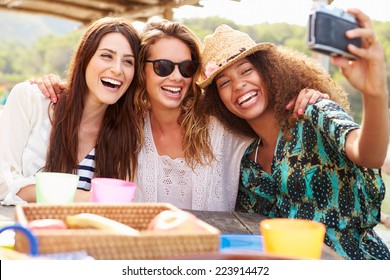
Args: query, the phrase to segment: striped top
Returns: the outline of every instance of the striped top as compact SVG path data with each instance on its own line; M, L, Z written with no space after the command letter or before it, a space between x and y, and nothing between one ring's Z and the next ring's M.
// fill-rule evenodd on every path
M91 188L90 184L95 172L95 148L91 150L91 151L80 163L77 167L78 171L78 175L80 176L78 186L77 188L89 191Z

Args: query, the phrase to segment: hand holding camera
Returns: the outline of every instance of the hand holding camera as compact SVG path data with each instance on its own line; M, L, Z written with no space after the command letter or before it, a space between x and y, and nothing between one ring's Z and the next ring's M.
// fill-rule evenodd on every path
M332 56L332 63L340 68L341 72L351 85L357 89L362 95L362 102L363 108L361 124L361 129L353 136L349 136L347 145L355 145L359 146L358 153L356 153L357 159L364 155L373 157L371 147L381 147L377 155L382 156L388 144L388 140L390 121L388 107L388 97L387 76L385 58L385 53L374 32L372 23L369 17L364 13L358 9L347 9L348 13L335 9L326 9L323 7L319 7L310 14L308 45L310 49L324 53Z
M348 9L348 12L328 6L322 5L313 9L309 17L309 26L308 46L311 50L323 53L332 56L332 63L340 68L343 74L353 86L365 96L383 96L388 94L387 87L387 79L385 59L383 47L379 43L372 27L372 22L368 16L358 9Z
M354 16L340 9L329 6L320 5L313 8L313 9L309 15L308 30L308 47L312 50L332 56L343 56L352 59L356 59L357 57L349 52L347 47L349 43L359 47L361 47L361 38L348 39L345 35L345 32L351 29L358 28L359 26Z

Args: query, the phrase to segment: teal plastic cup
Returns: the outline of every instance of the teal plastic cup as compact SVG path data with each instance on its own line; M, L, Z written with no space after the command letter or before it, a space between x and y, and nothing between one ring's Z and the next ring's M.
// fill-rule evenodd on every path
M75 195L79 179L79 175L65 173L47 172L40 172L35 175L36 181L36 199L37 203L42 204L69 204L74 202Z

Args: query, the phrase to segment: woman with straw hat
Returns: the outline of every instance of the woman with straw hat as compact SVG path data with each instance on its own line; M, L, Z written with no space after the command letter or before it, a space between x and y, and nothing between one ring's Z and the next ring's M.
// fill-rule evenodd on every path
M372 228L380 221L380 211L385 189L379 170L386 155L389 134L388 97L383 49L376 40L369 18L359 10L352 9L348 11L356 17L362 28L348 31L346 35L351 38L363 37L362 49L349 45L349 51L360 58L352 62L340 57L333 58L333 63L341 68L342 72L352 85L362 92L364 113L361 127L347 114L348 108L347 95L314 60L297 52L268 43L256 43L246 34L224 25L218 27L212 35L206 36L202 55L203 63L203 81L199 84L205 91L204 107L233 131L257 139L247 149L241 163L241 179L236 209L246 211L256 211L271 217L299 218L323 222L327 227L325 243L346 259L390 259L390 251ZM284 108L287 102L297 95L302 87L311 88L330 95L331 100L321 100L307 107L304 115L298 118Z

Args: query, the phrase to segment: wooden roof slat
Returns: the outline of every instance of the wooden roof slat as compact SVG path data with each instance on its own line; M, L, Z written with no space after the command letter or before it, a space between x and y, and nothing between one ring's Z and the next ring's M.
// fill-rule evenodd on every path
M149 18L156 15L164 16L173 14L168 10L185 5L190 5L199 6L199 0L0 0L0 9L13 11L17 12L36 13L51 15L60 17L81 22L85 24L102 17L107 16L125 16L134 21L139 20L144 21Z

